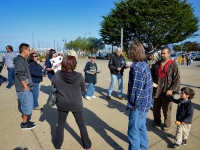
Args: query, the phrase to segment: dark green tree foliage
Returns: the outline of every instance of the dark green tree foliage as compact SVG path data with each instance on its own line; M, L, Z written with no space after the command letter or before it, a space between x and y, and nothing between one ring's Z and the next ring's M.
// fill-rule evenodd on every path
M174 45L174 50L177 50L175 51L179 50L180 52L182 46L182 50L185 51L200 51L200 43L196 42L194 42L188 41L180 45L175 44L177 45Z
M199 36L194 32L198 31L199 26L198 25L199 20L194 14L194 9L191 4L188 3L187 0L122 0L119 2L115 2L115 8L111 10L107 16L103 16L103 20L101 23L100 35L102 36L102 40L107 44L113 44L119 46L120 42L120 27L124 27L124 48L127 48L128 42L131 40L137 40L143 43L152 43L155 48L156 44L159 47L168 43L177 43L191 37Z

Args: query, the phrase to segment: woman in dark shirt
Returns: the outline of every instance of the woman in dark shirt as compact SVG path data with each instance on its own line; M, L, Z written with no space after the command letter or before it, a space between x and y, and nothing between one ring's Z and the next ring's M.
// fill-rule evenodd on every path
M49 59L47 59L45 63L47 74L49 79L52 80L52 76L53 77L55 73L54 74L54 69L51 64L50 59L55 58L57 55L55 50L54 49L50 49L49 52Z
M37 59L38 57L37 53L34 52L30 54L29 59L29 67L33 83L34 86L32 91L33 95L34 103L34 107L33 105L34 110L40 110L43 108L41 107L40 107L38 103L39 89L39 83L42 81L43 77L42 70L42 66L37 63Z
M85 82L83 77L81 73L74 71L76 67L77 62L75 57L73 56L68 56L63 59L61 67L61 71L58 71L55 75L53 79L54 84L57 91L57 99L56 104L58 111L58 126L57 126L55 139L53 141L54 146L56 149L60 149L63 142L64 136L64 129L66 121L67 116L69 112L70 110L75 118L75 119L80 131L83 144L83 146L86 150L90 150L91 146L91 142L88 136L87 130L84 122L82 113L83 109L82 92L86 90L85 86Z

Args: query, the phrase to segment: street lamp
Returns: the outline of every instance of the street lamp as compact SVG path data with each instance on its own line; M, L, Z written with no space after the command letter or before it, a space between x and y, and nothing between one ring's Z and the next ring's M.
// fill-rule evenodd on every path
M86 39L86 35L89 34L90 34L92 33L88 32L83 35L85 35L85 39Z

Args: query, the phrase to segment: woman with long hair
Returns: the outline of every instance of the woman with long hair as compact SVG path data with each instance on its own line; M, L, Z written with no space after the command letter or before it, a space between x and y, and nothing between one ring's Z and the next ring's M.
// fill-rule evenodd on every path
M42 82L43 76L42 70L42 66L37 63L37 59L38 57L37 53L34 52L30 54L29 59L29 67L33 83L33 87L34 86L32 91L33 95L34 103L32 104L34 104L33 108L35 109L33 110L40 110L43 108L41 107L40 107L38 103L39 89L39 83Z
M56 50L52 49L50 49L49 52L49 57L46 61L45 63L47 74L49 79L52 80L53 77L55 73L54 74L54 69L51 64L50 59L57 57Z
M84 79L81 73L74 71L76 67L77 62L75 57L73 56L68 56L63 59L61 67L61 71L56 72L56 73L53 79L53 82L55 86L57 95L57 99L56 103L58 111L58 126L57 126L55 139L53 141L54 146L56 149L60 149L62 145L64 137L64 129L67 117L69 112L71 111L75 118L75 119L80 131L84 149L89 150L90 150L91 146L91 142L89 138L87 130L84 122L82 113L83 109L82 92L86 90L85 83Z

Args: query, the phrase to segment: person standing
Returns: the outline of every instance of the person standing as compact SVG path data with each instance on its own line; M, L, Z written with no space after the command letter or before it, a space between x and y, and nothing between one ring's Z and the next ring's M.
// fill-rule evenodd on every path
M60 149L62 145L64 137L64 131L66 120L67 117L70 110L75 118L75 119L80 131L81 137L83 143L83 147L87 150L90 150L91 146L91 142L89 138L88 134L84 121L82 111L83 113L83 110L82 91L86 90L85 86L85 82L83 77L81 73L74 71L76 67L77 63L76 58L73 56L67 56L63 59L62 64L61 71L57 71L52 81L56 90L57 95L57 99L56 104L58 111L58 124L56 129L56 133L55 137L53 141L54 146L56 149Z
M7 47L6 45L6 50L7 52L5 56L5 61L4 68L7 68L8 72L8 86L7 84L6 89L10 89L12 87L12 83L14 79L14 67L13 60L16 56L16 54L17 53L13 52L13 47L9 45Z
M152 68L154 68L156 63L159 59L159 58L158 54L157 49L155 49L150 46L146 48L145 46L145 49L147 57L146 61L150 68L151 74L152 74L154 69ZM150 108L152 111L153 109L153 104L154 100L152 98L152 104Z
M92 98L96 98L95 94L94 96L95 89L95 85L97 82L97 73L101 73L101 70L98 70L97 64L95 62L96 57L95 55L91 55L90 60L90 61L86 63L84 70L85 74L85 82L89 84L87 90L86 95L85 93L85 97L88 101L89 100Z
M109 62L108 66L110 70L111 76L111 81L107 94L107 99L110 100L112 99L111 96L112 93L116 82L117 79L118 81L118 99L123 100L125 99L122 97L123 87L123 75L124 69L128 68L128 65L127 67L126 62L124 58L121 54L122 53L120 48L117 48L116 51L116 53L114 53Z
M55 50L54 49L50 49L49 52L49 56L45 63L45 66L49 80L50 79L51 81L55 73L54 72L54 68L53 68L51 63L50 60L51 59L56 57L57 55Z
M5 61L4 54L2 53L0 53L0 73L1 75L1 72L3 68ZM7 82L7 78L3 77L5 76L0 75L0 85L0 87L2 83L6 83Z
M153 78L153 82L159 86L156 88L154 88L153 96L154 100L153 112L154 120L153 126L159 126L161 123L161 109L162 107L164 118L164 125L163 129L164 131L168 131L170 129L171 125L171 115L172 103L169 97L170 96L175 93L178 92L179 92L180 86L180 74L179 69L177 65L174 61L170 59L171 49L168 47L164 47L163 49L162 47L161 54L162 60L157 62L154 69L152 76Z
M29 55L29 67L33 83L33 91L32 89L34 103L33 105L33 109L36 110L40 110L42 109L41 105L40 107L38 103L39 89L39 83L42 82L43 77L42 66L37 63L37 59L38 57L37 53L33 52Z
M130 112L129 115L128 132L129 146L128 150L141 150L139 149L147 150L148 148L148 140L146 124L146 117L151 105L153 89L153 85L151 73L149 66L145 61L146 57L144 48L142 44L138 42L132 41L129 46L129 50L130 58L131 59L133 63L130 67L129 75L128 88L128 92L127 97L128 101L127 106L127 111L129 108Z
M181 90L180 99L174 99L172 96L171 99L174 103L178 104L177 108L176 119L177 128L176 132L175 139L173 147L175 148L179 148L180 145L186 145L190 130L191 127L194 110L194 107L191 101L193 98L195 94L194 90L191 90L193 89L187 87L183 87Z
M184 51L181 56L182 58L181 65L184 65L186 55Z
M15 58L14 57L15 83L15 87L18 99L20 103L23 120L21 124L21 129L24 130L32 129L36 127L36 124L27 119L32 114L33 106L33 95L31 91L33 88L33 84L31 76L29 69L29 66L26 60L30 53L30 48L28 44L24 43L22 43L19 47L19 49L20 55Z
M187 62L187 66L190 66L192 57L191 52L188 52L186 55Z

